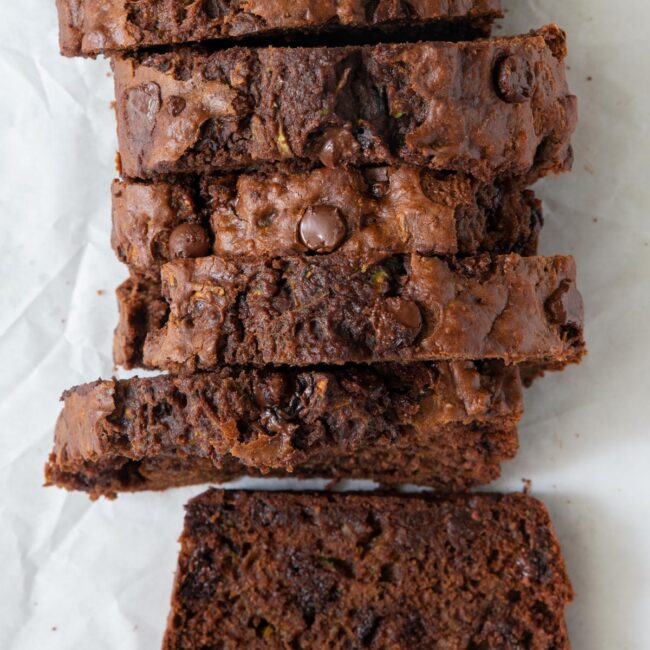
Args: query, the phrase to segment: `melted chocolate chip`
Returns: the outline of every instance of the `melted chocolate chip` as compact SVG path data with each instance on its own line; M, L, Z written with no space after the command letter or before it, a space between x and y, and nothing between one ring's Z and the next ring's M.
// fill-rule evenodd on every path
M346 235L346 223L342 214L336 207L327 205L317 205L307 208L299 224L299 235L300 239L308 249L317 253L331 253L341 245Z
M375 168L369 168L363 171L364 178L368 184L369 194L375 199L381 199L385 197L389 188L389 176L387 167L379 167Z
M330 128L324 133L319 154L319 158L322 164L329 168L336 168L342 160L348 161L353 158L359 149L359 145L349 130L345 128Z
M371 315L371 322L374 338L372 346L375 353L384 354L393 354L402 349L414 344L423 326L423 320L419 307L413 301L397 297L389 297L378 301Z
M211 245L209 237L204 228L197 224L183 223L175 228L170 235L169 244L170 255L172 259L179 258L191 258L202 257L208 255L211 249Z
M481 376L474 362L468 361L456 361L450 363L449 366L457 389L458 395L461 399L469 416L487 412L491 402L490 393L481 388Z
M369 184L389 182L388 167L372 167L362 170L362 173L365 179Z
M129 135L137 149L141 148L150 136L156 123L156 117L161 107L161 93L159 85L154 82L149 82L128 90L126 101L126 115Z
M286 393L287 387L285 378L279 374L274 374L257 384L254 391L255 395L255 401L260 408L267 408L279 405Z
M496 81L499 93L503 100L509 103L523 103L532 97L533 91L534 75L530 64L528 60L520 56L509 56L500 61L497 67Z
M574 319L575 306L569 303L569 292L572 284L567 280L563 280L558 287L549 297L545 303L545 310L548 318L551 323L559 325L563 325Z
M418 334L422 326L422 317L420 309L416 303L410 300L398 298L389 298L387 301L387 307L389 311L401 325L402 325Z

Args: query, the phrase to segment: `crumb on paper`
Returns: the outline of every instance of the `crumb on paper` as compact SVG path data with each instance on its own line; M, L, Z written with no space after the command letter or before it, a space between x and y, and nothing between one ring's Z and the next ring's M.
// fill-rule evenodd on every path
M598 223L598 218L595 217L592 219L593 223Z
M523 494L528 495L530 495L532 490L532 479L522 478L521 480L523 484Z
M591 82L593 79L593 77L591 76L587 76L586 80L589 82Z
M96 293L97 293L97 296L101 296L105 295L105 290L101 289L98 289Z
M58 629L58 627L56 626L52 626L51 630L54 632L56 632Z
M586 172L592 175L595 174L595 170L591 165L587 164L585 164L584 167L583 167Z

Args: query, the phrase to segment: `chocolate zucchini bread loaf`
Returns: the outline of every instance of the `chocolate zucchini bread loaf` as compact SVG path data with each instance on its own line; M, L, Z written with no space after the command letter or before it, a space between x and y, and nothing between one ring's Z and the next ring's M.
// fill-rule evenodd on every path
M518 369L498 363L461 362L448 364L383 365L306 370L222 368L215 373L97 382L67 391L55 436L55 447L46 470L48 483L89 492L94 496L134 490L161 489L184 484L225 480L241 474L262 474L375 479L386 484L414 482L444 490L462 490L494 480L499 474L499 463L513 457L517 448L516 427L523 411L522 390Z
M474 255L481 252L535 255L542 221L541 205L532 192L511 183L482 184L462 175L444 176L410 167L385 167L356 170L321 168L301 173L276 172L206 177L155 182L115 181L113 185L113 247L119 259L134 273L160 279L160 266L173 258L224 254L276 256L310 253L326 254L337 250L343 254L357 255L372 250L399 253L422 253L442 255Z
M507 362L559 366L578 361L584 353L582 299L575 285L575 265L571 257L484 256L459 260L428 257L371 253L353 258L335 254L328 256L298 256L283 258L215 257L175 260L162 267L162 290L170 309L163 315L161 301L151 308L145 296L155 294L155 286L143 281L144 290L136 296L137 310L124 303L117 340L143 341L142 366L184 373L215 368L223 364L304 366L326 364L500 359ZM147 318L152 310L156 318Z
M158 46L217 39L241 39L245 37L265 37L280 40L303 37L310 40L321 34L329 38L345 35L356 42L381 35L391 36L399 30L399 36L408 35L416 28L415 34L426 34L427 38L469 38L489 35L492 22L502 14L500 0L345 0L194 0L58 0L61 52L68 56L84 55L89 56L149 46Z
M188 503L164 650L193 650L197 648L396 648L414 650L435 648L569 650L563 610L574 596L557 539L544 505L526 495L465 495L442 497L299 493L253 493L210 490Z
M183 47L164 53L143 52L114 58L118 136L123 172L128 177L147 177L170 173L244 169L282 162L336 166L404 163L444 171L462 172L489 183L496 177L522 177L529 181L548 173L567 170L571 164L570 137L576 124L576 100L568 91L565 75L566 35L555 25L524 36L464 42L430 42L330 48L232 48L213 52L201 47Z

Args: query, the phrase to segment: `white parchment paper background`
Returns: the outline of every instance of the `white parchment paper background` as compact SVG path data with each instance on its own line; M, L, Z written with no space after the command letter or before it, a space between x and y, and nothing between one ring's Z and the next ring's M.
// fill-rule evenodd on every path
M111 110L112 86L106 61L66 60L58 56L54 0L0 0L0 648L5 650L78 649L149 649L159 647L165 623L184 502L201 488L131 496L92 504L84 495L41 489L43 464L49 450L62 389L112 373L111 337L116 318L113 290L125 273L109 249L109 185L114 173L114 124ZM518 460L506 465L498 489L520 490L522 477L533 480L533 492L550 506L578 596L567 617L576 650L642 650L650 647L650 223L650 33L650 4L643 0L505 0L509 10L505 31L518 32L556 20L570 35L570 81L580 100L581 123L575 139L576 161L574 174L539 184L547 215L543 252L575 254L588 312L589 357L583 365L539 383L527 394L527 409Z

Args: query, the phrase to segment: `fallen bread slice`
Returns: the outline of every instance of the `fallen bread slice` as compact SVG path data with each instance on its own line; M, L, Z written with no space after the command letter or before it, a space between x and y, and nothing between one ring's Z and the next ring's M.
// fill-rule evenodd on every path
M164 650L183 650L193 648L440 648L568 650L570 646L563 612L574 596L561 551L545 506L526 495L386 496L363 494L223 492L211 489L188 503L167 630L163 644Z
M411 255L368 254L352 257L335 254L327 256L297 256L282 258L214 257L175 260L162 267L162 297L155 284L137 280L143 291L120 290L121 318L116 341L128 344L132 359L141 359L144 367L185 373L215 369L222 365L279 365L302 366L328 364L499 359L509 364L525 363L557 368L580 360L584 353L582 299L576 287L574 260L570 257L485 256L457 260ZM130 356L117 350L118 360Z
M247 37L263 37L275 39L298 38L312 39L320 35L349 39L354 42L373 36L418 28L430 38L468 38L488 35L493 22L501 15L501 0L430 0L405 3L392 0L254 0L81 0L57 0L61 51L66 56L89 56L149 46L159 46L218 39L232 39L243 40Z
M260 475L372 479L385 484L415 483L446 491L463 490L498 478L501 462L513 458L517 449L516 427L523 413L522 390L518 369L497 363L460 362L448 364L383 365L309 370L223 368L215 373L103 381L74 388L63 395L64 407L56 428L55 446L46 469L47 483L88 492L94 497L123 491L154 490L201 482L222 482L241 475Z
M113 58L119 147L123 172L128 177L149 177L166 173L245 169L283 161L336 166L404 163L438 170L467 173L486 182L498 177L522 177L529 181L546 174L568 170L572 160L570 138L576 126L576 100L568 91L565 73L566 35L553 24L525 36L461 42L428 42L330 48L233 48L215 51L190 46L163 53L146 52Z
M541 205L532 192L512 182L481 184L464 175L441 176L435 172L408 167L383 167L360 170L321 168L296 174L281 171L186 178L153 182L118 180L113 182L113 248L132 273L159 279L161 265L175 258L196 257L208 255L282 255L339 253L354 255L373 250L398 253L424 253L444 256L511 253L535 255L542 221Z

